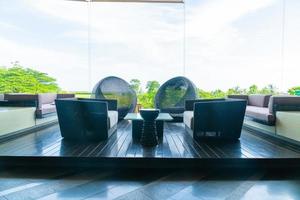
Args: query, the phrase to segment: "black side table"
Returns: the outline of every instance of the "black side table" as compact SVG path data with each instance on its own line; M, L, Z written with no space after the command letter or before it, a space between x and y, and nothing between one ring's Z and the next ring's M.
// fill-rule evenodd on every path
M160 111L158 110L160 109L141 109L140 112L141 116L143 119L143 124L141 137L140 142L143 146L156 146L158 143L158 139L156 127L156 119L158 116Z

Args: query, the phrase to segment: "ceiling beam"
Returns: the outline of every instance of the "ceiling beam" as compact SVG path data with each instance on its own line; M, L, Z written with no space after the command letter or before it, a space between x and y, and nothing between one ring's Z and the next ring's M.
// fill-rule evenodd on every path
M67 0L70 1L74 1L91 2L111 2L128 3L130 2L135 3L184 3L184 1L182 0Z

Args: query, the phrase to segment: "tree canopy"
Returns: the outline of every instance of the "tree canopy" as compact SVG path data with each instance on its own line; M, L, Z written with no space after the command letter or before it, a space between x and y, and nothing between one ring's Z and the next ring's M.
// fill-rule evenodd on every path
M146 92L140 91L142 92L138 93L138 103L143 104L141 105L145 108L153 108L155 107L154 103L154 99L158 89L160 86L159 82L157 81L148 81L146 85Z
M141 81L137 79L134 79L130 80L130 85L133 90L138 94L141 92Z
M30 68L26 68L22 66L16 61L11 67L0 67L0 93L33 93L31 94L53 92L53 93L62 92L58 85L55 78L51 77L46 73L35 70ZM244 89L237 86L229 89L225 91L218 89L211 91L206 91L202 89L198 88L198 93L200 98L222 98L228 95L237 94L277 94L277 88L273 85L268 85L260 89L257 85L254 84L249 87L250 88ZM139 104L142 104L142 107L147 108L154 108L154 99L157 92L160 86L159 82L154 80L148 81L146 85L145 90L143 90L141 85L141 81L137 79L132 79L130 82L130 86L134 89L137 94ZM292 95L300 95L300 85L289 89L288 93Z
M156 93L160 86L159 82L157 81L148 81L146 86L147 92L148 93Z
M8 68L4 67L0 67L0 93L31 93L35 94L35 93L58 92L61 90L59 88L55 78L51 77L47 74L39 71L28 68L24 68L17 63L14 63L12 67Z
M260 89L257 85L253 84L248 88L242 88L238 86L231 88L230 87L227 91L223 91L219 89L218 89L211 91L206 91L202 89L198 88L198 93L199 97L204 99L217 98L224 98L229 95L238 94L278 94L277 89L274 85L271 84L266 86ZM155 81L148 81L146 85L145 91L144 92L141 86L141 82L137 79L132 79L130 82L131 87L136 91L138 98L138 103L142 105L145 108L152 108L155 106L154 103L154 99L157 92L160 86L159 82ZM296 87L289 90L289 93L295 95L297 90L298 92L300 88L300 87Z
M292 95L296 95L300 96L300 86L295 87L291 88L288 90L288 92L291 96Z
M132 89L134 89L137 94L139 104L142 104L143 108L153 108L154 106L154 101L155 95L160 86L159 82L154 80L152 81L148 81L146 85L146 91L143 91L142 87L141 86L141 81L137 79L133 79L131 80L130 81L130 85Z

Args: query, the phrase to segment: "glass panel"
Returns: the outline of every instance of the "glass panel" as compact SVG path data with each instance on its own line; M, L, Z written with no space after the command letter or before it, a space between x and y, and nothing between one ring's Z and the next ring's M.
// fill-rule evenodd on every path
M45 0L41 1L37 0L14 0L10 1L0 1L0 67L0 93L27 93L20 95L6 95L8 100L23 101L27 101L26 105L20 104L7 106L1 106L0 116L1 120L0 135L13 132L45 123L56 119L56 115L54 101L57 97L56 93L62 93L88 90L88 68L87 61L88 11L86 2L62 1ZM28 103L28 99L38 102L36 106ZM54 93L50 94L36 95L42 93Z
M290 94L295 94L300 96L300 56L299 58L300 52L300 37L299 39L300 31L300 15L299 11L300 7L300 2L296 0L290 0L286 1L285 18L284 53L284 88L289 91Z
M246 0L242 1L208 0L187 0L185 4L160 3L156 4L113 2L46 0L13 0L0 2L0 140L7 134L20 133L24 130L51 122L52 127L16 139L13 151L9 147L12 143L5 143L1 156L10 151L17 155L70 156L76 154L80 156L117 156L116 152L121 152L123 156L149 156L147 150L138 152L132 140L135 130L142 131L141 123L134 129L125 120L116 126L120 118L140 107L149 108L157 106L170 118L171 114L178 123L184 121L186 127L179 123L166 126L166 134L180 133L177 138L172 138L174 155L184 155L195 144L193 139L184 141L188 135L185 128L191 127L197 137L196 123L197 111L184 112L187 99L224 97L231 94L250 94L259 93L268 94L285 93L289 90L290 94L300 96L299 69L299 41L300 27L299 2L295 0ZM242 123L257 130L299 141L299 126L296 122L299 117L297 98L292 97L292 101L284 99L289 104L275 107L289 110L275 113L267 108L252 108L254 115L230 122L230 131L236 126L241 128ZM61 123L57 125L55 99L74 96L80 97L112 98L118 100L118 113L114 100L108 104L91 101L57 101ZM108 140L102 143L86 143L74 152L74 143L78 148L77 144L61 138L66 135L79 139ZM253 156L243 150L243 142L237 141L235 155L240 158ZM299 156L296 152L286 155L289 150L279 145L286 153L273 154L267 151L268 156ZM219 136L223 134L212 126L218 127L220 119L211 125L215 131L208 131L208 135ZM266 144L278 145L267 138L260 138L263 142L260 149ZM159 120L157 127L159 134L163 133L163 123ZM214 115L223 117L224 113L214 110ZM250 137L248 131L242 131L242 137ZM156 156L158 148L150 154ZM267 104L265 99L257 104ZM208 124L212 121L208 116ZM22 144L25 137L27 143ZM253 155L257 154L254 149Z
M282 25L282 1L276 0L272 1L266 0L227 1L209 0L186 0L186 76L192 80L199 88L206 91L201 93L201 97L217 97L224 96L228 93L267 93L271 91L275 88L280 89L281 85L282 58L281 53Z
M139 103L143 104L143 107L154 107L154 97L159 85L157 82L161 84L171 78L183 74L183 43L184 39L183 26L184 15L183 8L183 4L136 4L132 3L128 4L120 3L91 3L91 48L92 86L102 79L108 76L117 76L129 82L133 79L135 79L132 83L140 84L141 87L136 88L139 98ZM156 81L149 83L146 90L147 81ZM149 95L145 94L147 91Z

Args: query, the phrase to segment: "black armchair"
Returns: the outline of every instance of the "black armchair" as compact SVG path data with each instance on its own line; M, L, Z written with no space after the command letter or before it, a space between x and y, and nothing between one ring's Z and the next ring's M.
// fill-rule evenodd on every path
M209 99L207 100L202 100L186 101L185 105L187 110L184 113L184 121L187 132L191 134L194 139L213 137L232 139L236 139L240 138L246 108L247 100L227 99ZM193 103L193 108L191 111L191 106Z
M59 99L55 100L57 111L58 119L62 137L66 139L79 140L105 140L116 131L117 124L118 114L116 110L109 110L109 105L112 106L116 104L116 100L103 101L90 99Z
M118 109L118 105L117 100L113 99L103 99L87 98L77 98L77 100L81 100L92 101L103 102L107 102L108 110L115 111L119 110Z

